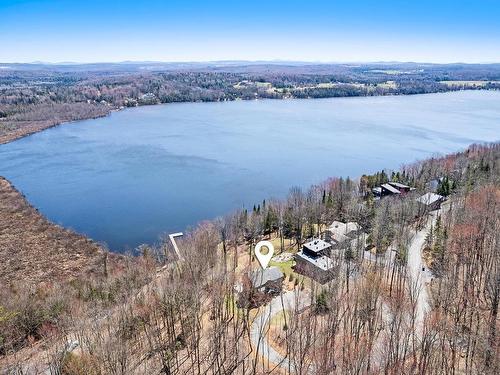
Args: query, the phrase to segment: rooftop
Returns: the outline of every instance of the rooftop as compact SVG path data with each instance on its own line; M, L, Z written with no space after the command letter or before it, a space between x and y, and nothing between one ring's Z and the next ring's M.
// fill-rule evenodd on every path
M440 195L435 193L429 192L416 199L418 202L426 205L430 205L438 201L443 199L444 197Z
M394 187L387 183L388 184L385 184L381 185L381 187L389 191L394 194L400 194L400 191Z
M338 221L334 221L327 229L331 234L332 238L337 242L342 242L348 239L348 234L354 231L359 231L361 228L358 223L354 222L349 222L345 223Z
M304 244L304 247L313 252L316 253L320 252L331 247L331 244L323 240L319 239L315 239Z
M397 188L409 189L410 187L407 185L397 182L389 182L389 184Z
M346 226L347 232L348 233L352 232L353 231L357 231L361 229L360 225L358 223L354 222L347 222Z
M253 286L256 288L260 288L270 281L274 281L278 280L284 276L280 269L275 266L264 269L253 270L249 276Z

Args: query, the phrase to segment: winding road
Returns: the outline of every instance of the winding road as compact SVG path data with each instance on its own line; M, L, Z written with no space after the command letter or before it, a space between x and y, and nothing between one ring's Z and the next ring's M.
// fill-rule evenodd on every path
M264 306L252 323L250 333L252 344L255 350L266 358L269 362L279 366L288 372L294 367L289 360L273 348L269 343L268 338L269 324L275 315L286 310L293 311L296 307L297 302L299 310L310 305L310 297L307 293L296 291L288 291L279 296L274 298L268 305ZM408 261L407 265L413 291L416 293L416 317L415 321L417 338L421 338L425 316L429 309L429 295L427 291L426 284L432 277L431 273L427 270L422 259L422 252L425 244L425 240L430 229L435 223L440 211L435 211L430 213L425 224L424 228L416 232L411 242L408 252ZM390 248L388 252L389 259L392 257Z
M275 315L284 311L293 311L297 308L300 310L306 307L310 304L310 297L308 293L303 291L296 290L286 292L281 295L274 298L268 305L264 306L252 323L250 333L253 348L264 356L270 362L281 367L287 371L293 367L288 359L274 349L268 342L268 334L270 322Z
M426 238L430 230L431 226L435 225L436 219L439 214L439 211L435 211L430 213L424 228L416 232L408 251L408 261L407 265L411 281L412 289L417 293L416 300L416 316L415 323L418 330L416 333L420 339L421 336L426 313L429 311L429 296L426 285L432 278L430 271L426 268L422 258L422 251L424 247Z

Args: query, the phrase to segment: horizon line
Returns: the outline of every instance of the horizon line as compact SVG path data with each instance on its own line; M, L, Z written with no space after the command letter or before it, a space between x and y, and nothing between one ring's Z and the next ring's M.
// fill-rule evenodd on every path
M487 65L500 64L500 61L469 62L463 61L436 62L428 61L382 60L338 61L306 60L282 60L278 59L266 60L254 60L236 59L234 60L181 60L177 61L173 60L168 61L156 60L131 60L109 61L41 61L17 62L0 62L0 64L17 65L81 65L104 64L219 64L223 63L230 64L246 63L259 64L296 64L319 65L350 64L392 64L445 65Z

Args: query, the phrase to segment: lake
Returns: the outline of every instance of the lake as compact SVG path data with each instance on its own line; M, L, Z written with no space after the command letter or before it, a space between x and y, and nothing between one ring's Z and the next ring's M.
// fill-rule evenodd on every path
M49 129L5 145L0 145L0 174L8 179L25 194L28 200L52 221L85 234L98 241L104 241L115 251L135 248L138 244L155 242L161 233L171 233L242 207L252 208L254 204L270 197L284 197L292 185L306 187L332 176L356 176L385 168L397 168L406 163L433 155L457 151L475 142L500 140L500 92L484 91L464 91L453 93L405 96L292 100L268 100L215 103L179 103L136 108L116 112L105 118L81 121Z

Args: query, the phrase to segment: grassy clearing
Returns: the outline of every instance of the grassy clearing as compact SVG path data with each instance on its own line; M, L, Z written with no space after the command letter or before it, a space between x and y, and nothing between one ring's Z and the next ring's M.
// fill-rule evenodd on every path
M285 274L286 278L288 278L290 274L294 273L295 274L292 267L295 265L295 261L293 260L289 260L291 261L284 262L280 262L270 261L269 266L275 266L279 268Z
M295 245L294 241L291 239L284 238L284 245L283 249L281 246L281 242L279 237L275 237L275 238L268 240L273 244L275 252L274 254L276 255L286 251L291 252L293 252Z
M383 88L386 89L396 89L397 87L397 85L395 81L386 81L386 82L378 84L377 87Z
M377 69L373 69L369 71L372 73L378 73L392 75L397 75L406 74L409 72L406 72L398 70L393 70L389 69L387 70Z

